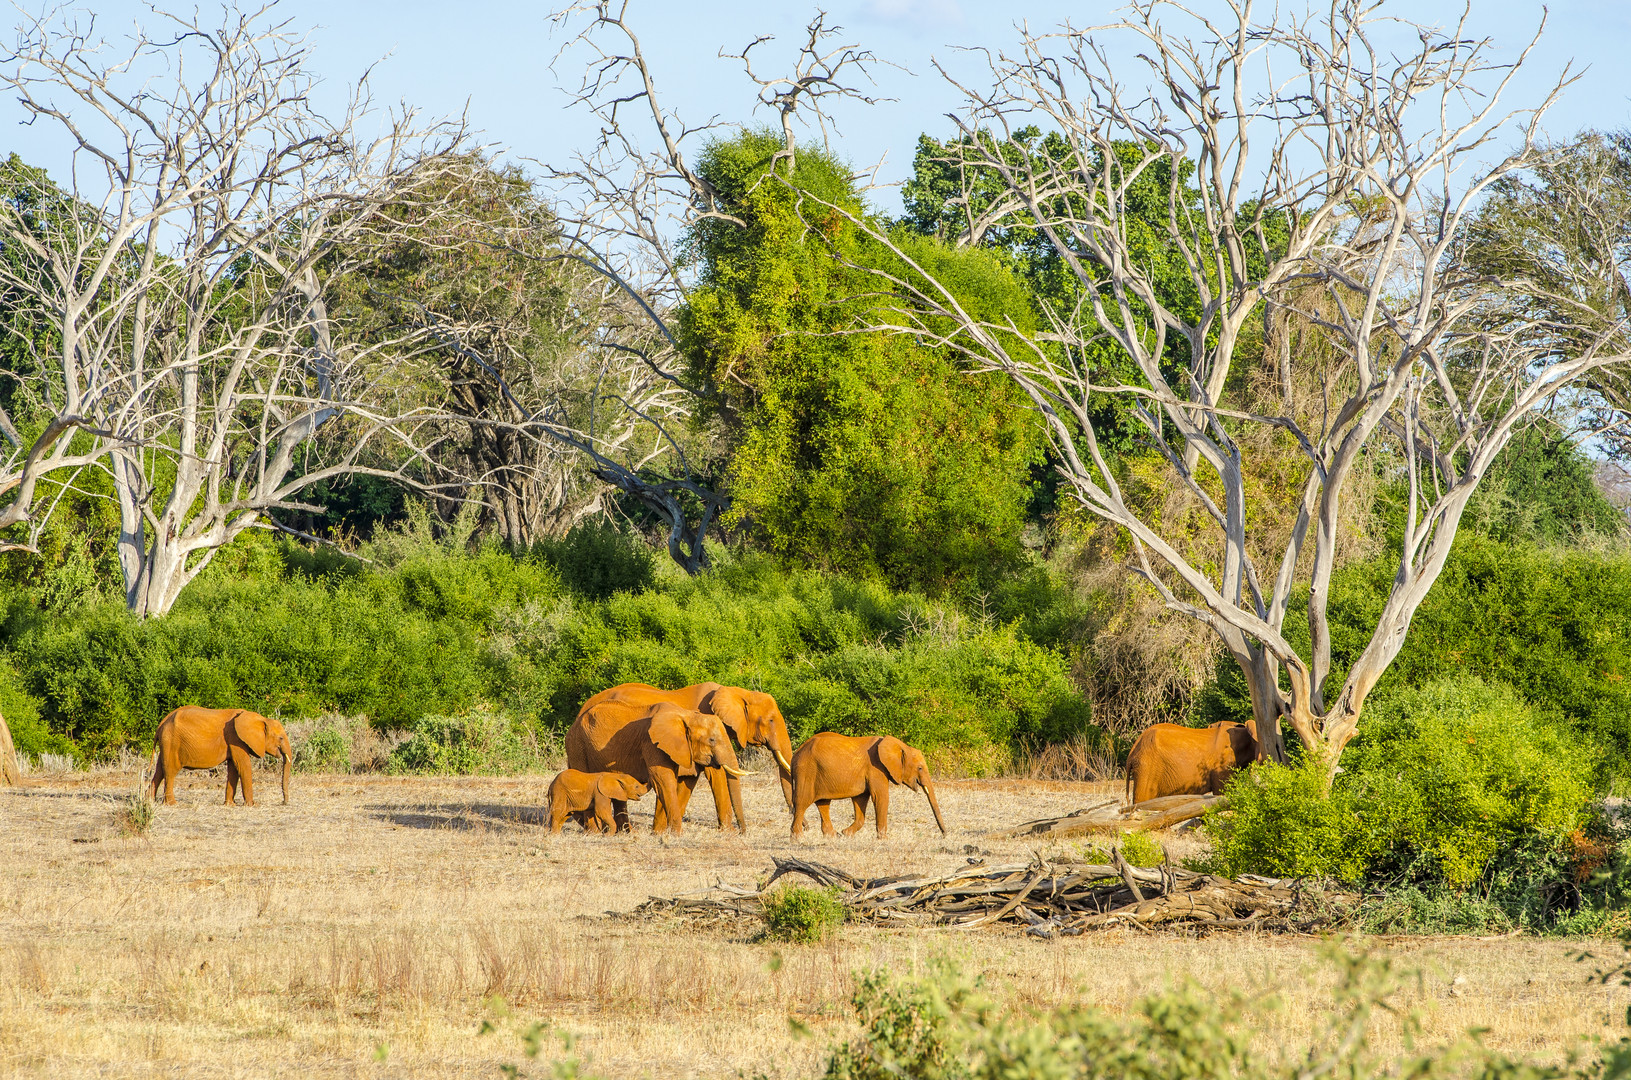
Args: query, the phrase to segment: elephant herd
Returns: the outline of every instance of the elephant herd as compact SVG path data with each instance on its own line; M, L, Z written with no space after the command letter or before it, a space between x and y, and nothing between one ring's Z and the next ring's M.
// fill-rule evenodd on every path
M639 683L625 683L593 695L581 708L565 739L568 768L554 778L549 789L549 830L559 832L569 816L590 833L628 830L627 804L655 791L654 831L680 833L685 810L698 781L707 778L721 829L746 828L736 747L766 747L776 763L783 796L792 814L791 836L800 837L810 805L817 807L824 835L835 835L828 808L833 799L852 799L855 817L843 832L850 837L863 827L868 806L873 808L878 836L887 836L889 786L900 784L925 795L942 834L946 830L924 754L892 737L853 737L822 731L793 749L784 717L770 694L707 682L669 691ZM178 770L227 766L225 802L231 805L240 786L247 805L254 805L252 760L274 751L281 756L283 802L288 803L291 745L280 723L248 710L184 706L163 717L156 734L151 796L164 784L166 804L173 804ZM1255 725L1226 722L1199 729L1161 723L1146 729L1131 749L1127 763L1127 796L1132 806L1163 795L1220 792L1230 773L1254 760L1259 751Z
M941 833L946 831L924 754L892 737L849 737L824 731L793 749L782 712L769 694L708 682L670 691L629 682L598 693L584 703L565 739L568 768L554 778L549 789L550 830L558 833L569 816L590 833L628 830L627 804L655 790L654 831L680 833L685 810L699 779L708 779L720 827L746 829L736 747L764 746L776 762L784 800L793 813L792 835L801 835L805 815L812 804L818 809L824 835L835 835L828 808L832 799L852 799L856 816L844 833L851 836L863 826L868 805L873 808L878 836L887 836L889 785L900 784L926 795ZM291 755L288 737L278 722L248 710L182 706L163 718L156 734L151 796L164 784L166 804L173 804L177 772L227 765L226 804L233 804L240 785L246 805L254 805L252 761L271 751L282 755L283 802L287 803Z
M794 751L782 713L770 694L707 682L671 691L631 682L598 693L584 703L566 737L567 768L550 784L550 830L558 833L569 816L593 833L628 829L627 802L655 790L654 831L680 833L685 809L699 780L707 777L720 828L747 828L740 787L741 771L733 745L767 747L776 764L784 798L793 815L792 836L800 836L809 806L816 805L825 835L835 835L828 808L832 799L852 799L856 816L844 833L852 836L864 823L867 806L873 806L878 836L887 836L889 785L899 783L925 795L943 834L946 829L923 754L892 737L849 737L827 732L810 737Z

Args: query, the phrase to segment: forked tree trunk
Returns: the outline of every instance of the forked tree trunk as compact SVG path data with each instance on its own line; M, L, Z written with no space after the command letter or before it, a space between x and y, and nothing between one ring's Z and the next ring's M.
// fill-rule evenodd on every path
M9 786L18 786L21 782L21 774L12 739L9 729L2 715L0 715L0 785Z

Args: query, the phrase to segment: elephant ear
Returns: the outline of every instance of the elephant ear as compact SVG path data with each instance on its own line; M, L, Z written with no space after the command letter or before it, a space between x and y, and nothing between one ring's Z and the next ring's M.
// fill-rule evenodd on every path
M659 708L650 719L650 738L652 743L675 763L676 771L679 775L690 776L696 774L684 712L670 708Z
M255 756L259 757L265 754L269 739L268 723L263 717L251 712L243 711L236 714L231 722L238 737Z
M875 745L875 753L880 765L895 784L908 784L913 777L915 772L908 759L908 747L899 740L891 736L886 736L879 739Z
M734 687L720 686L710 695L705 709L718 718L740 745L747 745L749 732L744 692Z
M626 801L638 799L647 792L646 786L631 776L621 773L601 774L599 785L600 792L607 798Z

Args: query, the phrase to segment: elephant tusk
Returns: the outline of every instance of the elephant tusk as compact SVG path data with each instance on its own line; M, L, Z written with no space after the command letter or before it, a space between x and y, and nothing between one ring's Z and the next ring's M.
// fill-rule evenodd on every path
M772 747L772 753L778 765L789 774L792 772L791 765L782 755L778 748Z
M728 774L738 778L746 776L755 775L755 773L734 768L724 764L721 768Z

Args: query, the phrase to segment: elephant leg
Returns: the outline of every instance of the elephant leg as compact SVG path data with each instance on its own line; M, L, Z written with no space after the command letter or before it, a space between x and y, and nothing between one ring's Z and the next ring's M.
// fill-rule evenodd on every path
M682 833L683 809L679 802L680 797L674 773L666 769L658 770L654 769L651 773L652 786L656 789L658 797L658 813L654 819L654 832L670 831L677 835Z
M832 837L837 834L831 821L829 809L831 800L819 799L815 802L822 824L822 831L824 836Z
M801 836L804 830L804 820L811 803L808 799L795 798L792 814L791 835L795 839Z
M615 832L614 816L610 800L606 794L597 790L594 796L592 812L585 811L584 829L599 834L604 831Z
M679 777L676 782L676 789L680 818L682 820L698 779L694 775L689 777ZM669 822L668 811L660 799L654 813L654 831L661 832L668 828Z
M869 803L870 797L868 793L864 792L852 798L854 810L854 820L842 833L847 837L853 836L864 826L867 807Z
M230 752L226 764L226 776L225 805L230 806L235 804L235 793L239 783L239 778L237 764Z
M626 832L631 831L627 810L627 801L613 799L611 803L613 814L614 832Z
M229 750L229 762L236 767L237 781L241 783L245 806L254 806L252 774L253 770L253 761L248 752L237 746L231 746ZM231 781L229 777L229 801L231 797Z
M714 799L719 827L722 832L734 829L734 824L728 787L727 774L720 768L710 768L706 770L710 788Z
M162 752L156 755L153 763L149 799L156 800L163 776L162 766L163 762Z
M889 784L887 780L879 778L874 780L871 786L870 796L875 810L877 834L879 838L887 837L887 822L889 799Z

